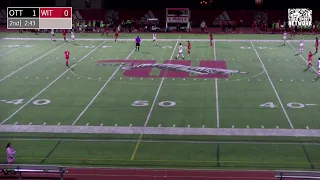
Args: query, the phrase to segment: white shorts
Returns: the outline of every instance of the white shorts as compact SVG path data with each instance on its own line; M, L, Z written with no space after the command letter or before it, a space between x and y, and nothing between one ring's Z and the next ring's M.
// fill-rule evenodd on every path
M53 37L56 35L52 34L50 35Z
M286 40L286 37L283 37L283 40Z
M72 36L71 35L71 39L74 39L76 37Z
M303 47L305 45L302 43L300 43L300 47Z
M319 71L320 69L320 62L318 65Z
M184 52L181 50L180 49L179 54L182 54Z
M156 38L153 38L153 41L156 41Z

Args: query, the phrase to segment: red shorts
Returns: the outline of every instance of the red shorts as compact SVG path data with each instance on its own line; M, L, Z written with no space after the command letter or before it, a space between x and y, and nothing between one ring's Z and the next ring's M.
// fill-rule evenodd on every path
M69 57L65 57L66 60L69 60Z
M312 64L312 60L308 60L308 63L311 64Z
M63 34L64 38L66 35L67 34Z
M115 36L118 37L120 35L117 33L115 33Z

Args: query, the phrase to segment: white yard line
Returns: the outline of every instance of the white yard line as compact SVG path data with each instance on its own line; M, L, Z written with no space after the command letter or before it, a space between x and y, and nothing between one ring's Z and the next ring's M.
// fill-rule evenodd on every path
M307 65L308 63L308 62L300 53L299 55L306 63ZM296 51L296 49L292 46L290 42L287 43L290 45L292 49ZM318 73L316 69L312 66L311 68L317 73Z
M284 113L289 124L292 129L294 129L294 127L283 104L275 87L272 81L266 68L255 47L253 43L251 42L250 42L260 62L266 74L271 85L278 100L283 112Z
M219 99L218 84L218 80L219 79L215 78L216 95L216 108L217 128L220 128L220 119L219 104ZM217 60L216 55L216 42L214 38L213 47L214 54L214 58L215 62Z
M150 109L144 124L144 127L146 127L148 123L154 108L156 102L158 97L164 81L165 77L165 76L161 78L161 81L158 88L155 96ZM176 49L178 45L180 36L179 36L178 40L177 40L174 48L170 58L169 60L172 60Z
M6 79L10 77L21 70L30 65L36 62L42 58L46 56L52 52L56 50L66 44L67 43L63 43L63 44L55 48L43 55L39 57L25 65L14 71L8 75L0 79L0 83L1 82Z
M109 83L122 66L123 65L119 65L118 67L110 77L101 88L88 104L84 109L74 121L72 124L73 127L78 121L91 105L95 100L101 93L103 90ZM135 49L133 49L130 53L125 59L126 60L128 60L133 53L134 53Z
M34 42L33 41L26 43L24 45L24 43L20 45L19 43L19 46L15 48L1 54L0 55L1 56L8 54L24 46L27 46L25 45L32 43L30 42Z
M66 70L60 75L55 79L48 85L44 88L37 94L30 99L30 100L25 103L18 109L7 118L0 123L0 125L4 124L5 122L9 120L14 116L26 106L32 101L36 98L46 90L53 84L58 80L71 69L72 69L72 67L76 66L76 65L87 57L91 54L106 42L105 40L104 42L99 45L88 53L88 54L84 56L78 61L76 63Z

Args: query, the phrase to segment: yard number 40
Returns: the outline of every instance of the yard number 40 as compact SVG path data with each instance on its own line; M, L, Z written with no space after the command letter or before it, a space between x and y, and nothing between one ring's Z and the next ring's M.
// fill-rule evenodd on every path
M291 102L287 104L287 107L292 108L298 109L299 108L304 108L305 106L305 104L295 102ZM268 103L261 104L260 107L267 108L275 108L278 106L274 104L276 103L270 102L266 102Z

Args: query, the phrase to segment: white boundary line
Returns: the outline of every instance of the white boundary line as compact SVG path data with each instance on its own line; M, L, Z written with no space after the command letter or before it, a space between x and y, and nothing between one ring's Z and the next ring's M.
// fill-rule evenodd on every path
M7 121L9 120L14 116L21 110L37 97L41 94L46 90L53 84L58 80L71 69L73 69L71 68L77 65L77 63L78 63L85 59L87 57L100 47L102 45L107 41L103 41L103 43L102 43L92 50L86 55L82 57L82 58L69 68L60 75L55 79L48 85L44 88L37 94L34 96L28 101L24 104L17 110L13 113L7 118L0 123L0 125L2 125Z
M30 65L36 62L42 58L46 56L52 52L65 45L67 43L63 43L63 44L55 48L43 55L30 62L27 64L26 64L18 69L14 71L8 75L4 77L1 79L0 78L0 82L1 82L6 79L10 77L21 70Z
M253 43L251 42L250 42L260 62L266 74L271 85L278 100L282 109L283 113L284 113L289 124L292 129L294 129L294 127L290 119L290 118L287 113L282 102L278 93L272 81L266 68L255 47Z
M112 79L122 66L123 65L119 65L118 67L110 77L101 88L88 104L84 109L74 121L72 124L73 127L78 121L91 105L100 94L103 90L109 83ZM130 57L135 51L135 49L133 49L130 53L125 59L126 60L128 60Z
M218 80L219 79L215 78L215 85L216 101L216 115L217 121L216 119L217 123L216 121L217 125L217 128L220 128L220 119L219 104L219 97L218 84ZM214 38L213 44L214 58L215 62L217 60L216 53L216 43Z
M279 42L283 43L283 40L261 39L251 39L253 40L247 39L216 39L217 42L260 42ZM176 39L157 39L157 41L171 41L175 42L179 40L181 43L181 41L202 42L208 42L208 39L205 38L201 39L178 39L174 38ZM76 40L79 41L114 41L114 39L96 38L80 38ZM41 41L40 40L48 41L48 38L2 38L1 40L37 40ZM132 38L125 38L121 39L116 40L118 41L133 41L136 39ZM289 40L286 42L300 42L300 40ZM153 41L153 39L147 39L144 39L144 41ZM303 40L306 42L312 42L315 40ZM63 41L63 38L59 38L55 40L59 40Z
M256 141L228 141L220 140L222 141L206 140L169 140L171 139L165 140L155 140L149 139L151 140L141 140L141 142L146 143L171 143L192 144L218 144L216 143L223 144L250 144L259 145L257 144L266 145L309 145L320 146L320 142L294 142L286 141L280 142ZM97 139L75 138L9 138L5 137L7 138L0 138L0 140L17 141L54 141L75 142L136 142L139 140L135 139L107 139L109 138L103 139Z
M22 45L18 44L18 47L15 48L1 54L0 55L1 56L8 54L20 48L22 48L22 47L27 45L33 42L34 41L29 41L31 42L25 43L20 44Z
M165 78L165 76L161 78L161 81L158 88L155 96L150 109L145 121L144 126L145 127L146 127L148 123L154 108L155 104L157 100L161 89ZM173 57L176 49L178 45L179 41L179 38L176 42L176 43L170 58L169 60L172 60ZM180 39L180 36L179 37Z
M320 129L285 129L249 128L198 128L176 127L141 127L105 126L78 126L44 125L0 125L0 132L5 132L9 133L13 132L22 133L20 132L37 133L42 133L67 134L65 133L74 134L121 134L134 135L132 134L140 135L144 134L155 135L167 135L196 136L242 136L277 137L320 137ZM140 142L143 138L139 138Z

